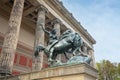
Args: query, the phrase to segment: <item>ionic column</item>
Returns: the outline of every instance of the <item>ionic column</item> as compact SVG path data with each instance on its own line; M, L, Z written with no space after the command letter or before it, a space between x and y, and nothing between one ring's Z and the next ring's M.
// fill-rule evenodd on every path
M91 64L94 68L95 67L95 63L94 50L93 49L89 49L88 52L88 53L91 57L92 59Z
M11 74L13 67L14 58L17 45L19 34L21 22L22 16L24 5L24 0L14 0L14 4L11 12L10 18L8 24L9 22L9 27L5 35L3 44L2 49L2 51L0 57L0 73L3 74Z
M38 44L40 44L44 45L45 39L45 34L42 28L42 26L45 27L45 18L46 8L42 6L38 9L37 25L36 28L35 38L35 42L34 47L38 46ZM33 69L31 70L35 71L38 71L42 69L43 67L43 54L44 56L43 52L40 52L39 56L35 57L34 55L33 62Z
M60 28L62 23L61 22L58 18L57 18L53 20L52 23L53 24L55 29L56 29L56 33L59 39L61 33L60 32ZM58 54L57 59L61 60L61 55L59 55Z

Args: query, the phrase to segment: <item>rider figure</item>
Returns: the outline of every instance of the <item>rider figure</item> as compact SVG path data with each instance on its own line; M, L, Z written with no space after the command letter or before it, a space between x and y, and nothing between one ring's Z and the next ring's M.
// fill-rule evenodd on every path
M60 40L69 36L70 33L72 33L72 31L73 30L69 29L65 31L60 38Z
M56 32L56 29L54 28L53 27L51 31L47 31L44 27L43 29L43 25L42 27L43 31L49 35L49 40L47 44L49 47L47 47L49 51L50 50L52 45L56 43L58 40ZM52 61L52 55L54 54L50 52L49 54L49 58L48 61Z
M49 36L49 38L48 45L52 44L54 41L59 40L57 38L56 29L54 28L50 31L45 30L43 27L42 25L42 27L43 31L47 33Z

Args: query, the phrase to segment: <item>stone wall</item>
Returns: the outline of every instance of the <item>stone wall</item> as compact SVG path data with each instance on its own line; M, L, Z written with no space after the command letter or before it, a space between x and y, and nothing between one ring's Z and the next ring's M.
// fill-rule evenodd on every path
M23 27L29 27L26 25L22 24L21 26L19 38L19 41L28 45L32 47L33 47L34 43L34 33L31 33L29 30L28 28L28 30ZM7 32L8 26L8 20L7 20L1 16L0 17L0 33L5 34L6 30Z
M29 27L27 26L23 24L22 23L20 31L19 40L18 46L16 51L14 61L13 74L17 75L20 74L25 73L31 71L32 63L32 56L33 50L32 52L34 41L34 34L30 32L30 31L25 28L25 27ZM8 20L2 16L0 14L0 51L1 53L1 49L3 42L4 36L8 28Z

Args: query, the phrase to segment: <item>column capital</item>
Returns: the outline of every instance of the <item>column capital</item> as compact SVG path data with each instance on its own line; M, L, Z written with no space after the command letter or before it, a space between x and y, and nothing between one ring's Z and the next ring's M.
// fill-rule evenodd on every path
M54 25L58 23L61 24L63 23L59 20L61 19L56 18L51 22L53 26Z
M49 12L47 8L41 4L36 10L37 12L41 11L45 11L43 12L48 13Z

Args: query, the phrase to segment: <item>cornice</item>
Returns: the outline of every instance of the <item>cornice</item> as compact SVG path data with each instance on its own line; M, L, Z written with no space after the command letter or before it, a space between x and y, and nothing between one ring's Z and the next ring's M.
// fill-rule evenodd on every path
M95 44L96 42L93 37L89 34L85 28L82 28L84 27L80 24L81 23L77 21L73 16L62 4L63 3L57 0L49 0L49 2L53 3L53 4L53 6L56 6L57 5L54 5L55 4L54 3L58 5L57 6L60 6L58 7L54 7L57 9L55 10L60 10L58 11L62 13L60 14L66 15L63 17L66 17L69 22L78 30L80 30L81 33L91 42L93 43L91 44Z

